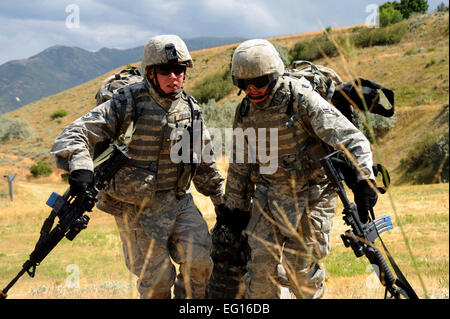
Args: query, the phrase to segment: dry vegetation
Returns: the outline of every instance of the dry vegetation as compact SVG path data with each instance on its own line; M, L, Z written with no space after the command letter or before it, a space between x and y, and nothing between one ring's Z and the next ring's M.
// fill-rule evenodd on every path
M396 91L397 114L398 120L394 129L377 141L376 156L390 171L394 185L389 194L381 196L376 208L377 217L386 214L392 217L395 228L382 236L394 257L420 297L449 298L449 249L448 220L449 184L419 185L401 185L402 174L400 161L421 137L424 133L441 134L448 130L448 115L442 122L442 104L448 101L448 12L418 21L415 33L409 33L398 45L366 48L349 48L340 56L315 61L336 69L346 81L358 76L366 77ZM60 180L61 171L56 171L48 178L32 179L29 175L29 167L39 159L48 158L51 144L63 127L95 106L94 96L102 80L119 69L74 88L40 100L7 114L8 117L26 119L34 130L34 136L28 140L4 142L0 150L0 174L17 173L15 199L12 203L5 197L0 197L0 286L5 285L18 271L34 247L42 223L50 210L44 203L53 190L62 193L68 185ZM64 240L38 268L36 278L23 277L10 292L10 298L136 298L135 279L127 270L123 261L121 244L113 217L94 209L89 227L72 242ZM345 230L338 205L332 236L332 251L325 261L328 276L326 298L382 298L384 292L373 278L373 273L366 260L356 259L350 249L344 247L339 236ZM230 62L230 55L237 44L192 52L195 68L188 74L187 91L206 76L225 70ZM195 200L211 228L215 222L213 207L209 200L194 190ZM312 33L280 37L269 40L289 48L301 39L309 39L322 31ZM77 265L80 272L80 287L76 289L65 288L67 279L73 272L67 265ZM50 117L57 109L66 109L69 114L57 120ZM219 103L238 102L236 89ZM353 27L333 30L332 34L349 34ZM0 193L8 192L5 183L0 183ZM221 162L220 167L226 177L227 164ZM440 25L447 26L447 36L441 29ZM406 242L411 246L413 257L409 252Z
M10 291L10 298L137 298L137 293L135 287L136 277L130 274L124 264L120 239L113 217L94 208L89 226L72 242L64 239L37 269L36 278L30 278L25 274ZM449 276L448 202L449 202L448 184L436 184L434 185L406 186L393 187L390 191L393 201L393 205L388 194L381 196L376 208L376 216L391 215L395 228L381 236L397 262L420 297L439 298L448 298ZM56 191L62 194L68 185L59 183L40 183L19 182L14 202L4 200L0 201L0 276L3 287L15 276L33 248L43 221L49 213L49 208L44 204L51 192ZM332 249L330 255L323 261L328 275L326 280L327 290L324 298L334 299L369 298L383 298L384 291L380 286L367 260L363 258L357 259L349 248L345 248L340 238L340 234L347 229L342 220L341 205L338 205L332 232ZM203 213L210 229L215 222L213 207L209 199L193 190L196 204ZM79 288L66 288L75 274L79 273ZM402 227L414 255L409 254L400 226ZM218 165L226 177L226 162Z

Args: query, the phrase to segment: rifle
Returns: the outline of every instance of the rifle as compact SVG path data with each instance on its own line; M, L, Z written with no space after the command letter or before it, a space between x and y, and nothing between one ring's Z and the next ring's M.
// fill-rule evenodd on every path
M351 247L357 258L365 255L368 259L375 271L382 285L386 287L385 294L385 299L401 299L402 296L407 299L418 299L418 297L402 273L384 244L380 236L382 232L392 229L393 225L389 216L383 216L375 219L372 211L372 215L368 222L364 224L360 221L356 205L350 202L346 195L342 180L355 180L355 176L349 177L342 173L356 172L345 160L344 152L341 150L337 150L319 160L324 168L329 179L335 188L338 195L344 206L343 215L343 219L346 225L350 226L351 230L347 230L341 237L345 247ZM393 275L380 250L373 244L378 237L386 253L397 278Z
M50 196L46 203L52 210L50 214L43 224L40 233L40 237L35 247L28 260L23 264L22 268L15 278L2 290L0 290L0 299L5 299L9 290L25 272L31 277L34 278L36 268L64 237L71 241L78 235L80 231L86 228L90 218L84 213L92 211L99 191L106 187L108 183L114 175L125 163L129 158L126 152L126 145L111 144L110 149L103 154L101 165L99 165L95 168L94 181L93 185L88 187L84 193L75 195L70 194L70 188L61 196L54 192ZM60 218L58 224L52 229L56 217Z

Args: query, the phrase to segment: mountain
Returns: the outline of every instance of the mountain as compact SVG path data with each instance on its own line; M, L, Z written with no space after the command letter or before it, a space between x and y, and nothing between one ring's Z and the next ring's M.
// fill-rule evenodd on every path
M430 176L428 172L421 166L429 156L426 150L435 150L434 145L449 129L448 115L449 87L449 63L448 12L436 14L418 15L402 22L407 27L407 31L399 43L386 45L375 45L367 47L346 46L340 55L317 59L315 63L333 68L346 82L358 77L372 80L395 92L396 118L395 125L383 136L377 137L374 161L382 164L389 170L392 183L397 184L414 182L422 176ZM0 150L0 175L9 173L24 176L29 175L29 167L41 159L54 164L49 152L55 138L69 123L83 115L96 105L95 95L104 78L115 73L127 64L124 64L80 85L34 102L0 116L0 134L2 123L1 119L21 120L20 124L32 129L32 135L25 139L2 140ZM230 58L237 44L231 44L192 52L194 67L187 73L185 88L191 95L194 87L201 85L210 76L223 74L230 66ZM269 39L271 42L287 49L292 49L299 41L308 43L315 37L322 34L323 30L313 32L287 35ZM227 118L226 110L237 105L243 97L237 95L239 90L236 88L216 103L217 118ZM337 39L359 34L360 26L351 26L333 30L331 35ZM418 162L419 168L408 169L414 161ZM68 113L64 116L57 118L53 116L57 112ZM442 147L443 151L448 150L448 140ZM132 65L140 65L137 60Z
M117 67L141 60L143 46L124 50L103 48L96 52L88 51L77 47L53 46L27 59L15 60L0 65L0 114L14 110L32 102L84 83ZM199 37L185 40L189 50L196 50L240 42L245 39L239 38L227 38Z

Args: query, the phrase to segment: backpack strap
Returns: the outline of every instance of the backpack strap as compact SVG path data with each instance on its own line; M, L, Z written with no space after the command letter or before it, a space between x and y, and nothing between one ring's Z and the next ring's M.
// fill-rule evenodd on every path
M111 155L114 150L113 144L117 145L121 150L126 151L128 145L131 141L133 135L136 128L136 122L142 113L142 109L138 110L135 104L132 89L128 86L121 88L113 95L111 102L111 106L115 112L116 116L116 130L114 140L112 143L108 141L108 147L98 156L94 155L94 168L106 161ZM127 127L124 128L125 121L128 106L131 106L133 114L131 116Z

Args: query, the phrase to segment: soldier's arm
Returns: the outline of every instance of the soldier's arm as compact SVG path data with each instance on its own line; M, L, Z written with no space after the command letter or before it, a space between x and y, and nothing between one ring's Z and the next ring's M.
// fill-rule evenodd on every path
M116 128L116 116L111 106L111 100L99 105L86 114L76 120L63 129L63 130L55 140L50 153L55 157L57 166L70 172L80 169L84 169L93 171L93 162L92 160L93 148L96 143L102 142L110 139L114 136L114 132Z
M250 209L251 199L251 193L249 190L252 182L250 180L252 164L248 162L248 144L246 139L244 139L244 143L236 143L235 137L233 134L233 146L232 159L230 162L227 174L227 178L225 194L226 205L232 208L236 208L246 211ZM242 128L241 122L241 118L239 114L239 106L236 111L233 125L233 129ZM243 155L244 163L235 162L239 156L238 155Z
M221 174L216 165L212 148L212 144L210 135L205 125L203 123L203 140L205 145L203 151L204 154L201 161L198 166L194 177L193 182L197 190L202 194L209 197L215 206L223 203L224 189L223 185L224 179Z
M358 180L367 179L375 179L372 168L373 163L370 143L363 133L356 128L346 117L333 106L324 99L315 91L306 91L302 98L304 107L306 107L307 117L315 134L323 141L329 145L337 149L344 148L349 151L358 164L359 168Z

